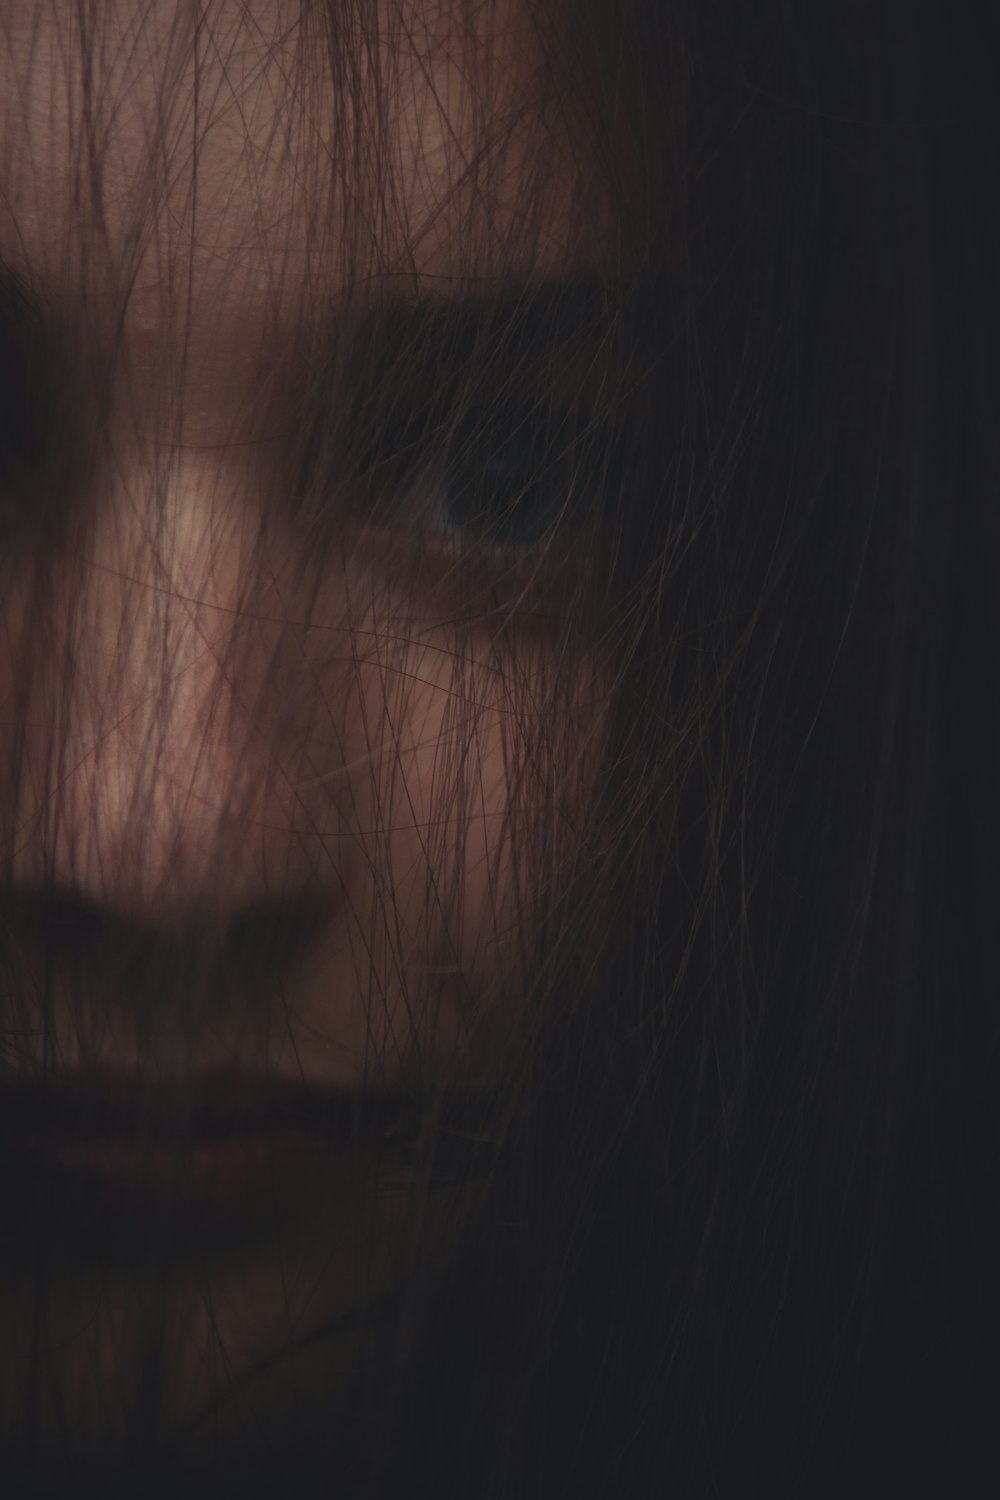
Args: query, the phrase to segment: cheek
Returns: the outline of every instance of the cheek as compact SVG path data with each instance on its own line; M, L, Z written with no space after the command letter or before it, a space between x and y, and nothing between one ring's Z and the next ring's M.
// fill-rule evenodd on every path
M513 872L515 845L531 831L521 827L513 789L520 783L524 795L525 728L514 701L503 707L500 694L481 664L467 665L464 671L448 670L443 650L435 676L429 676L426 659L411 653L407 675L414 684L405 709L398 758L391 771L393 817L385 829L394 890L406 925L417 943L429 943L442 966L452 963L480 983L497 960L497 947L519 904Z
M523 988L523 977L513 971L537 916L540 887L557 875L560 861L571 859L583 824L600 736L600 715L594 711L592 666L584 659L571 666L536 643L505 644L502 653L487 637L458 639L442 630L402 648L391 668L368 666L363 673L362 715L368 727L380 722L378 769L371 782L374 821L383 854L371 860L388 874L402 940L424 965L457 970L481 992L505 977Z

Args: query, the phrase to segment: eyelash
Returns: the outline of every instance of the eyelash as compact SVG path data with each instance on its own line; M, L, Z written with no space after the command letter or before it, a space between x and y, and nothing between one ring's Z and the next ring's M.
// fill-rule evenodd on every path
M594 502L599 475L606 470L615 435L614 425L594 412L578 392L560 402L558 394L535 398L513 394L514 381L507 380L490 399L469 403L443 420L401 398L392 401L392 418L381 422L362 445L354 466L366 511L391 525L403 522L446 542L470 542L504 554L524 553L542 546L558 532L581 522Z
M345 517L400 558L412 542L411 557L448 561L476 557L496 576L497 567L510 582L525 571L538 577L573 566L569 554L588 549L620 481L626 426L637 385L626 345L627 324L618 292L603 284L581 283L488 304L390 306L344 319L329 331L328 353L306 398L311 417L294 442L292 491L302 521L319 541ZM347 510L337 496L354 497Z
M503 402L492 404L489 410L469 412L432 450L418 488L427 509L420 519L442 537L473 541L505 552L529 550L543 543L568 516L574 496L572 438L565 420L548 411Z

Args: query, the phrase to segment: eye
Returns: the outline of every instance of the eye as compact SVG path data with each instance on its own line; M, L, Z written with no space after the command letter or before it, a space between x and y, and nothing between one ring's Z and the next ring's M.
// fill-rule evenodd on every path
M535 547L550 537L561 522L571 518L572 505L580 499L579 451L568 416L547 405L534 405L505 393L487 406L471 410L457 423L434 469L429 522L435 529L504 549L520 550Z
M339 475L349 480L360 514L380 531L415 534L434 549L465 542L514 556L549 546L556 536L580 537L613 488L630 376L622 351L615 304L606 287L558 286L485 304L473 303L384 310L339 341L337 426L326 443Z

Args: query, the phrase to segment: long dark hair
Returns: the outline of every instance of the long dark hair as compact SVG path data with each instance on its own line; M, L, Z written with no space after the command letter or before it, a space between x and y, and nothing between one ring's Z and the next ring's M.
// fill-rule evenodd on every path
M995 390L996 317L988 279L997 221L983 160L994 111L976 29L927 7L716 7L631 7L621 31L643 84L629 93L612 69L603 96L620 104L652 167L638 213L657 230L632 334L651 351L621 492L642 502L616 511L613 582L619 675L605 794L620 841L601 869L601 950L547 1032L538 1100L525 1122L517 1188L471 1266L462 1353L413 1367L426 1398L408 1435L442 1485L477 1494L867 1494L974 1473L986 1454L996 1302L992 1217L998 1142L990 1076L997 1035L990 935L997 729L996 522L987 497L996 459L986 396ZM566 898L593 929L591 887Z
M988 36L934 5L580 3L529 8L546 61L537 109L570 118L612 251L598 274L576 270L552 292L515 282L499 301L458 300L430 337L415 315L350 308L342 375L324 354L296 370L302 418L281 428L303 550L339 544L313 484L343 437L373 513L419 478L428 433L446 433L453 511L474 537L468 578L495 543L532 559L560 550L557 587L540 563L487 587L497 621L525 613L557 665L541 684L519 679L518 637L497 626L491 660L548 730L510 748L516 791L501 842L525 893L512 920L523 1022L480 1128L447 1129L448 1095L427 1092L428 1127L415 1145L415 1200L450 1180L472 1184L444 1257L417 1205L408 1280L367 1316L371 1333L348 1390L302 1402L256 1440L178 1460L183 1477L251 1492L316 1486L360 1496L541 1497L892 1493L987 1458L998 1245L987 1207L996 1188L994 866L998 751L996 447L990 412L1000 335L989 290L998 230L987 160L995 113ZM526 446L508 450L537 343L568 361L571 395ZM584 639L602 707L598 733L558 666ZM9 467L37 464L24 444L44 393L6 429ZM335 435L309 394L335 380L345 394L343 432ZM23 386L25 304L10 302L12 390ZM491 475L465 484L468 433L486 427ZM586 749L586 775L559 737L564 719ZM469 618L484 607L478 585L458 602ZM252 1379L219 1396L252 1405Z

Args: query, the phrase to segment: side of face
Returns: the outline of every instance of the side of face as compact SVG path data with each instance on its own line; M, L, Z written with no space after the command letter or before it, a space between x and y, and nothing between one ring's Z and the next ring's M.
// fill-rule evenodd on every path
M600 723L594 661L561 619L553 552L466 535L426 495L428 472L366 489L338 458L359 412L351 361L386 309L426 308L447 355L448 306L486 304L600 270L601 239L589 181L546 93L546 58L528 18L512 3L459 15L442 6L381 6L350 30L335 6L320 26L318 10L223 0L196 19L186 5L107 4L87 13L15 4L0 35L0 259L19 298L9 337L41 367L40 388L55 390L40 460L6 480L0 697L12 708L0 747L5 884L16 898L50 892L112 919L156 960L89 971L70 951L17 953L8 1006L7 1074L50 1066L183 1076L228 1065L353 1091L439 1083L475 1088L495 1080L514 1053L531 978L529 931L546 873L583 812ZM266 1352L348 1307L361 1279L357 1208L302 1249L290 1302L287 1258L149 1280L61 1284L49 1299L51 1364L42 1372L88 1433L115 1434L128 1414L111 1394L143 1362L152 1325L163 1327L164 1408L187 1417ZM237 933L292 913L297 936L240 969ZM28 1348L34 1314L13 1285L1 1308L7 1348ZM319 1387L350 1363L342 1348L310 1354L302 1379ZM23 1399L9 1366L2 1379L5 1413Z
M537 39L514 7L498 7L465 32L438 7L372 12L380 47L363 55L356 36L313 36L291 6L219 4L194 28L182 6L113 6L99 11L95 35L67 38L52 16L19 6L4 49L5 193L0 245L6 264L37 287L74 368L66 448L101 421L94 446L68 454L47 495L41 475L31 503L65 512L62 557L9 547L3 671L24 735L9 737L7 776L16 784L10 878L17 888L51 883L148 926L210 919L219 926L279 893L324 908L306 963L223 1021L224 1044L254 1045L263 1007L281 1000L290 1022L273 1064L356 1087L375 1047L393 1080L412 1058L413 1013L438 1005L436 1055L448 1071L474 1043L468 1024L505 966L503 932L514 930L530 898L528 877L514 878L511 853L531 815L531 780L559 800L550 716L575 698L538 629L538 579L549 562L462 551L469 539L423 524L419 540L382 494L377 523L336 461L346 377L316 376L359 305L487 299L499 288L573 274L585 253L567 147L547 144ZM303 539L287 461L300 403L327 432L331 462L305 478L330 520L322 547ZM122 1065L136 1044L126 1005L107 1034L64 1044L114 1049ZM568 664L580 677L578 740L592 713L585 666ZM344 49L311 66L323 43Z

